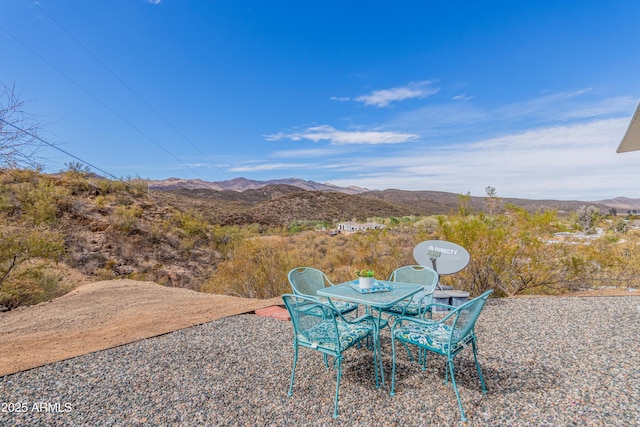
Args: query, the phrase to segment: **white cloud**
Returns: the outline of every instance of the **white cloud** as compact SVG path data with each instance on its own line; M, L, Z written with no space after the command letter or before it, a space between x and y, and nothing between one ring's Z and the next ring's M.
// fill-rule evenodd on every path
M431 105L395 115L382 125L383 129L401 129L402 132L364 132L357 130L343 131L327 125L310 127L294 132L283 132L269 136L271 140L287 139L292 140L329 141L332 145L320 145L320 151L294 150L275 153L270 159L304 159L310 162L294 174L304 171L304 178L331 182L340 186L356 185L372 189L398 188L408 190L433 190L484 196L486 185L495 186L500 197L570 200L598 200L620 196L640 198L640 189L637 185L640 152L620 154L615 153L638 101L630 96L600 98L589 89L583 90L550 94L488 109L479 108L476 102L450 102L440 105ZM416 141L409 146L375 145L365 150L356 144L380 144L386 137L393 141ZM357 163L348 160L358 157Z
M231 172L259 172L285 170L307 170L311 169L316 170L331 170L335 169L342 170L346 170L346 169L350 163L340 162L331 162L324 159L320 161L314 161L318 159L312 159L312 161L305 163L255 163L240 165L228 168Z
M519 102L508 104L494 110L491 114L503 120L545 120L554 121L584 119L614 115L618 116L625 115L636 105L636 100L628 96L624 96L605 98L595 98L591 88L587 88L571 92L563 92L550 94Z
M308 165L297 163L266 163L262 164L257 164L236 166L229 169L230 171L235 172L247 172L268 171L275 170L292 169L296 169L308 166Z
M467 93L463 93L452 97L453 100L461 100L465 101L468 100L473 99L473 96L469 96L465 94Z
M578 107L569 111L564 115L564 119L575 119L588 118L602 116L631 114L636 103L636 99L629 97L614 97L600 100L583 105L577 106Z
M341 154L341 149L340 151L334 148L317 148L312 149L305 149L287 150L277 151L272 154L273 157L278 158L294 158L299 159L303 158L307 159L310 158L315 158L324 157Z
M400 129L420 134L424 140L469 140L513 133L533 128L552 127L559 124L565 125L590 120L614 117L629 117L636 105L636 100L628 96L594 99L589 88L579 91L549 94L535 98L503 105L492 109L479 109L476 102L452 102L426 105L411 111L401 112L382 124L386 128Z
M160 4L162 0L146 0L148 3L153 4Z
M421 81L419 82L412 82L405 86L388 89L378 90L374 91L367 95L362 95L353 99L356 101L362 102L366 105L372 105L378 107L387 107L391 102L400 101L413 98L424 98L438 92L439 88L432 87L432 81Z
M619 196L640 197L636 186L640 153L634 158L615 153L615 149L623 134L628 123L627 119L614 118L570 125L533 129L524 132L461 144L432 147L422 153L417 152L390 154L377 158L370 157L359 160L359 166L377 173L362 175L355 171L331 182L337 185L356 185L372 189L399 188L410 190L434 190L461 193L471 192L473 196L484 196L484 188L489 185L496 187L499 196L538 199L581 200L596 200Z
M316 142L327 140L333 145L362 144L376 145L379 144L395 144L413 141L418 139L419 135L411 133L404 133L384 131L342 131L328 125L322 125L318 126L310 127L303 131L286 134L282 132L275 134L265 136L266 140L273 141L287 139L296 141L304 139Z

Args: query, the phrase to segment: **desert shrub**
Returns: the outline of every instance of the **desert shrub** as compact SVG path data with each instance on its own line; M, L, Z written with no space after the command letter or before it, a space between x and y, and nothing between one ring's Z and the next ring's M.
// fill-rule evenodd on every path
M294 220L289 223L285 231L289 234L293 234L300 233L304 231L318 230L318 231L330 229L331 225L329 222L321 220Z
M150 245L155 245L163 241L166 234L166 228L161 224L157 224L153 223L148 227L147 231L146 236Z
M291 292L287 279L288 272L295 267L306 266L318 268L323 271L336 283L354 279L354 269L368 268L373 269L379 278L387 278L394 269L402 265L413 264L412 251L416 243L412 235L391 233L384 230L370 230L370 232L333 236L314 231L310 231L287 236L278 236L250 237L235 241L229 248L227 258L219 264L209 281L202 287L203 291L250 297L267 298Z
M203 291L254 298L271 298L290 291L287 276L288 271L301 264L301 260L297 252L283 238L277 237L265 239L257 237L242 240L235 243L232 253L226 261L221 262L213 275L202 287Z
M113 180L115 181L110 181L111 185L110 184L111 192L118 194L117 193L127 192L127 185L124 181L120 180Z
M243 227L235 225L229 226L223 226L216 224L210 227L209 231L211 247L222 255L223 258L227 258L229 253L232 249L234 243L240 240L248 237L248 231Z
M554 232L558 231L558 220L555 211L547 211L531 213L521 208L507 205L505 213L493 216L481 214L472 216L466 209L461 209L460 214L454 217L441 217L439 230L442 239L459 244L469 251L471 258L469 265L454 276L458 287L477 294L489 289L494 289L497 295L512 296L521 293L542 293L555 292L565 289L569 282L567 258L572 251L571 245L559 243L553 244L548 243Z
M37 169L27 169L11 168L5 171L8 176L8 179L14 182L20 183L33 182L37 181L41 175L41 170Z
M169 218L164 221L163 227L167 233L175 237L177 246L184 250L190 250L197 247L209 245L209 231L211 227L209 223L201 216L195 213L187 212L177 212Z
M578 229L583 231L588 234L595 234L595 225L603 218L598 208L591 206L583 206L576 211L574 215L574 226Z
M606 284L612 286L629 289L640 289L640 236L636 233L627 233L627 240L614 245L615 251L616 274L613 280Z
M100 195L99 195L95 197L94 202L94 203L97 208L102 209L106 208L108 204L107 200L104 196Z
M113 187L114 187L111 180L105 179L96 179L96 184L98 188L102 194L107 194L113 191Z
M435 235L438 229L439 223L437 217L433 216L422 218L415 222L413 225L415 231L420 237L420 241L429 240L429 236Z
M114 210L115 218L113 224L114 229L125 234L131 234L143 213L142 208L136 205L126 206L120 206L116 206Z
M16 205L13 199L13 195L6 184L0 182L0 212L11 213L16 209Z
M572 273L570 277L573 289L593 289L601 287L636 288L640 285L640 240L635 236L631 235L623 241L615 241L611 239L602 238L588 244L576 245L570 259L568 270Z
M17 188L16 195L20 203L20 208L25 220L29 221L34 224L44 224L54 222L57 218L59 205L61 205L69 194L68 190L64 187L56 186L54 181L45 177L42 177L36 181L35 186L30 183L23 183Z
M292 222L289 226L288 228L288 232L291 234L300 233L303 229L302 225L296 222Z
M43 228L33 228L29 231L16 227L1 226L0 235L0 297L10 306L38 300L38 295L51 295L51 289L46 286L51 280L48 276L41 271L49 260L54 261L60 259L64 253L64 243L63 236Z
M89 178L90 168L87 166L79 162L72 162L67 165L67 170L61 173L62 176L71 192L75 194L87 191L90 187Z
M62 277L55 272L55 269L51 269L48 263L31 263L28 268L23 265L13 277L5 284L0 292L0 305L3 305L11 309L19 306L36 304L53 299L66 293L71 289L70 285L63 282Z
M148 193L148 181L140 178L134 178L128 177L122 181L124 181L126 190L130 193L135 195L142 196L146 196Z
M116 272L109 266L105 266L105 267L95 270L94 270L92 275L99 281L104 280L112 280L116 278L118 276Z
M178 212L170 218L169 222L178 233L192 237L200 236L202 237L206 236L209 228L209 223L203 219L200 215L194 213L184 212Z

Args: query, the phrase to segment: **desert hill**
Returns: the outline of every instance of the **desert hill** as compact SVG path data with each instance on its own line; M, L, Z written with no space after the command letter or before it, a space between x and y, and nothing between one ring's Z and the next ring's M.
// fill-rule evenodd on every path
M322 221L333 222L346 221L354 219L363 221L374 216L382 217L416 215L421 215L420 210L377 198L360 195L350 195L342 192L310 191L288 185L270 185L256 189L239 192L227 190L219 191L204 189L181 189L165 191L154 190L150 193L153 199L175 206L188 206L213 222L225 225L259 224L269 226L285 226L293 221Z
M29 171L0 171L2 206L0 214L4 232L2 239L8 252L14 244L30 245L29 239L40 239L46 236L52 240L42 244L62 247L57 264L42 271L31 269L42 283L55 283L57 277L65 277L63 283L72 285L124 277L151 281L169 286L198 289L210 279L217 266L229 251L228 243L248 233L246 225L251 225L251 233L277 231L302 224L309 228L317 222L328 228L335 227L339 221L364 221L381 218L457 213L460 195L431 191L418 192L397 190L369 191L352 194L346 192L308 190L289 184L266 185L244 191L178 188L169 191L149 190L145 180L113 181L75 171L52 175ZM586 205L595 205L608 214L609 205L577 201L535 201L523 199L503 199L501 203L510 203L530 209L557 209L561 212L570 212ZM0 304L9 307L41 301L65 292L63 288L44 294L24 295L8 292ZM475 212L489 210L485 198L470 197L470 209ZM234 230L223 226L237 226ZM5 263L11 265L11 257Z
M294 186L304 190L313 191L321 191L342 192L348 194L357 194L368 190L355 186L345 187L341 187L328 183L319 183L312 181L295 178L279 179L264 181L252 180L240 177L224 181L209 182L198 179L191 180L176 178L170 178L162 180L152 180L148 181L149 188L156 190L197 189L205 189L219 191L231 191L242 192L250 190L256 190L268 186L282 185L287 186Z
M381 217L419 215L418 210L374 198L356 195L349 195L337 192L326 192L308 191L287 194L252 207L246 214L254 220L252 222L274 224L287 224L295 220L317 220L331 222L336 222L354 219L359 220L365 220L372 217Z
M389 189L391 190L364 192L360 196L375 197L403 206L410 206L419 211L421 215L428 215L449 214L457 212L458 206L460 202L458 194L434 191L410 191ZM606 214L612 206L602 202L569 201L553 200L537 200L514 198L498 198L498 206L510 204L532 211L556 209L560 215L575 211L584 206L594 206ZM488 211L489 206L485 197L470 196L470 207L474 212Z
M352 195L341 191L309 191L296 186L276 184L243 191L180 188L171 190L155 190L151 192L153 198L177 206L189 206L214 222L226 225L233 224L241 224L284 225L296 220L309 221L344 221L353 219L362 220L374 217L447 215L456 213L460 202L460 196L453 193L433 191L411 191L390 189L381 191L367 191ZM606 214L613 206L598 202L547 200L535 200L511 198L499 198L497 210L508 203L532 211L551 209L557 210L560 215L571 213L584 206L594 206ZM475 212L489 212L489 207L486 198L470 196L469 208ZM627 210L619 209L622 214Z
M459 194L437 191L414 191L393 189L379 190L369 190L355 186L341 187L328 183L322 183L294 178L264 181L259 181L240 178L225 181L211 182L170 178L165 180L149 181L149 189L165 192L176 192L181 195L197 199L228 201L247 206L271 200L280 195L303 191L333 192L379 199L408 209L416 215L450 214L457 211L459 203ZM500 198L501 205L507 203L533 211L548 209L555 209L560 214L570 213L584 206L594 206L606 213L612 208L622 213L640 209L640 200L623 197L599 201L559 200L538 200L515 198ZM486 197L470 196L470 208L475 211L488 211ZM366 216L375 216L376 214L362 212ZM372 211L381 211L379 206Z
M618 198L603 200L599 202L610 207L615 208L618 212L622 213L626 213L628 211L636 211L640 210L640 200L623 197L616 197Z

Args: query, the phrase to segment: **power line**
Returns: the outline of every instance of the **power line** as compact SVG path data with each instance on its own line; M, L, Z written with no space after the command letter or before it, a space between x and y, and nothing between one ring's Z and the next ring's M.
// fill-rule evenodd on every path
M34 139L52 148L61 152L99 172L106 176L123 183L125 186L135 190L136 188L124 180L115 176L112 174L96 166L65 150L43 139L35 134L13 124L0 117L1 122L12 127L17 130L24 133ZM178 205L172 206L177 210L184 213L189 212ZM153 200L154 198L151 194L148 187L148 182L147 185L147 197Z
M148 102L137 92L96 55L89 49L77 38L44 9L38 1L32 1L36 6L54 23L74 41L99 64L126 88L139 100L145 105L163 121L167 125L172 129L185 141L189 144L210 163L221 171L226 176L230 178L222 168L218 164L213 161L203 152L186 136L163 115Z
M120 119L146 138L151 142L176 160L181 164L194 172L198 176L204 180L204 179L198 172L176 156L154 139L128 120L123 116L85 88L53 64L47 60L3 27L0 25L0 29L33 54L52 68L93 99Z
M36 140L47 145L52 148L61 152L100 172L116 180L124 182L110 173L74 155L67 151L62 149L51 143L28 131L13 124L0 117L0 121L27 135Z

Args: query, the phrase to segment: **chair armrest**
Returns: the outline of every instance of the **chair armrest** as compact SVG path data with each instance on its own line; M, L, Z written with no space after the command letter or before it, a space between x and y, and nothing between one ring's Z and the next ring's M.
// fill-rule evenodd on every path
M438 320L426 319L423 317L418 318L414 317L402 316L396 319L395 323L399 324L403 321L407 321L416 323L421 324L437 324L444 323L451 317L459 312L460 307L457 307L445 304L437 303L432 303L425 306L422 316L426 315L428 308L433 307L440 307L448 309L450 311L444 317Z
M457 307L446 304L438 303L431 303L427 305L426 304L425 309L426 309L430 307L440 307L445 308L449 310L456 309Z
M335 310L335 312L340 319L346 323L352 324L359 323L366 321L371 321L375 323L375 318L370 314L365 314L357 318L351 319L347 318L341 313L337 310Z
M375 318L368 314L366 314L354 319L348 319L341 315L340 316L345 322L354 324L356 323L360 323L366 321L370 321L375 322Z
M437 324L442 322L441 320L435 321L437 320L425 319L412 316L401 316L396 319L392 327L400 326L404 323L411 323L425 325L430 325Z
M457 307L455 306L445 304L437 303L432 303L427 305L424 307L424 311L425 315L428 311L428 308L433 307L440 307L445 308L449 310L447 314L436 323L442 323L447 320L452 316L460 311L460 306Z

